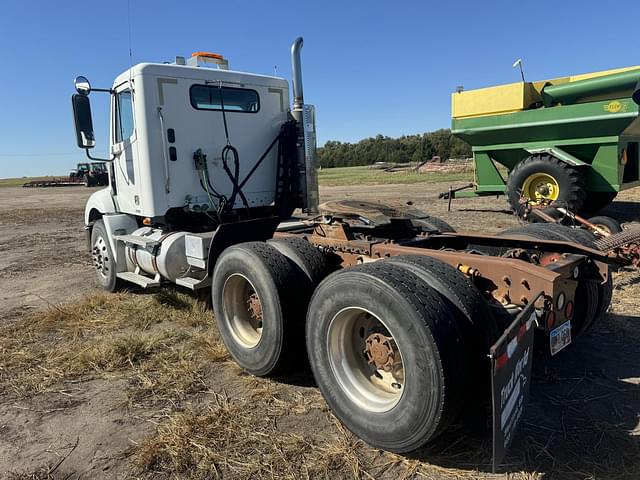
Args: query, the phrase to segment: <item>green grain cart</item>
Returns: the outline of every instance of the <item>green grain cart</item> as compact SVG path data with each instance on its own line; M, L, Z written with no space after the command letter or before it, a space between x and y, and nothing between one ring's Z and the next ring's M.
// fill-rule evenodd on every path
M547 199L563 203L575 211L593 212L609 204L621 190L640 185L640 123L638 107L632 97L640 82L640 66L535 82L525 82L452 93L452 133L472 145L475 165L475 191L457 191L457 197L506 194L511 207L517 211L522 196L534 203Z

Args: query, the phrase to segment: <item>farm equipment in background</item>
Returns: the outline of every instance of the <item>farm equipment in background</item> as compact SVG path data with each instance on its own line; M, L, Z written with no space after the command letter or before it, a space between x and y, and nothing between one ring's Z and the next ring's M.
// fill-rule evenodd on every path
M69 176L45 177L25 182L22 186L26 188L47 187L53 187L76 186L85 185L86 187L105 186L109 184L109 176L105 162L83 162L77 164L76 168L71 170Z
M562 201L574 212L594 212L608 205L621 190L640 185L640 124L637 106L631 98L640 79L640 66L534 82L524 82L452 93L452 133L470 144L473 148L475 169L474 191L451 192L456 198L506 194L512 209L518 208L521 194L535 203L545 199ZM497 165L506 167L508 174L506 180Z
M109 177L105 162L85 162L83 163L78 163L76 168L71 170L69 176L70 182L81 182L87 187L104 186L108 185Z
M305 349L318 386L334 414L353 432L376 447L398 452L413 451L438 436L467 409L486 414L480 406L492 405L494 424L494 464L500 462L523 412L529 385L534 329L538 330L554 355L603 316L611 301L612 283L609 266L614 260L595 247L593 235L560 225L527 226L495 236L457 233L444 221L417 210L396 208L352 200L319 206L315 158L315 108L304 103L300 57L303 38L298 38L291 47L293 106L285 78L231 71L222 55L200 52L171 64L141 63L118 75L111 88L94 89L85 77L78 77L72 101L77 143L91 160L108 162L109 187L93 193L86 204L84 217L89 248L99 284L111 292L133 283L147 289L169 282L193 290L209 291L221 339L236 362L254 376L272 375L302 363ZM111 95L111 158L96 159L89 154L95 143L89 95L93 90ZM296 208L307 216L290 220Z

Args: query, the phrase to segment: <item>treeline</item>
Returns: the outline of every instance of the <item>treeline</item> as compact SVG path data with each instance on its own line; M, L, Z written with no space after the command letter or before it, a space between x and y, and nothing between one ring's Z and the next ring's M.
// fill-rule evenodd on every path
M319 165L323 168L353 166L368 165L378 162L394 162L401 163L426 161L435 156L440 156L443 160L451 158L466 158L472 155L470 146L465 142L453 136L448 128L422 134L405 136L394 138L378 135L374 138L368 138L355 143L345 143L337 141L329 141L317 151L317 158Z

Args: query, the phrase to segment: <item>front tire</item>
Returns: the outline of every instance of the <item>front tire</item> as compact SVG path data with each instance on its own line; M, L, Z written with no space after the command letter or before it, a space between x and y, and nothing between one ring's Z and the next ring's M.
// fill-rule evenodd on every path
M463 391L468 365L465 361L465 346L458 331L459 314L448 307L434 290L413 273L399 266L382 261L337 272L326 278L316 290L308 310L307 325L307 347L313 373L325 399L333 412L348 429L373 446L396 452L405 452L417 449L440 434L460 413L463 400Z
M117 278L117 272L115 258L110 246L104 222L100 219L95 222L92 228L91 235L91 252L93 264L96 272L98 282L102 288L113 293L122 287L122 281Z

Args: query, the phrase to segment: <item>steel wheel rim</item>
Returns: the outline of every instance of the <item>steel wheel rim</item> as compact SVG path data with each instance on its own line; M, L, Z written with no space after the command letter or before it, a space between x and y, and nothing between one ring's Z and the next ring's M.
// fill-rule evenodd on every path
M612 235L613 233L610 227L604 224L597 223L593 224L598 228L602 230L608 234L608 235Z
M523 183L522 190L524 196L528 198L532 203L537 204L546 199L554 201L558 199L560 190L558 182L554 177L546 173L537 172L527 177Z
M395 407L402 397L405 386L405 367L400 349L389 329L381 319L368 310L356 306L344 308L335 315L330 322L327 333L327 348L330 365L338 386L358 407L371 412L386 412ZM377 334L390 339L390 344L394 353L392 364L389 371L379 368L367 355L367 342Z
M263 321L262 304L255 288L248 278L243 275L238 273L234 273L227 278L224 284L222 292L223 303L225 315L229 325L231 333L236 342L246 348L252 348L256 347L262 338L263 328Z
M94 243L92 251L92 258L95 269L99 276L106 280L108 278L108 274L110 267L111 262L109 257L106 243L102 236L99 236Z

